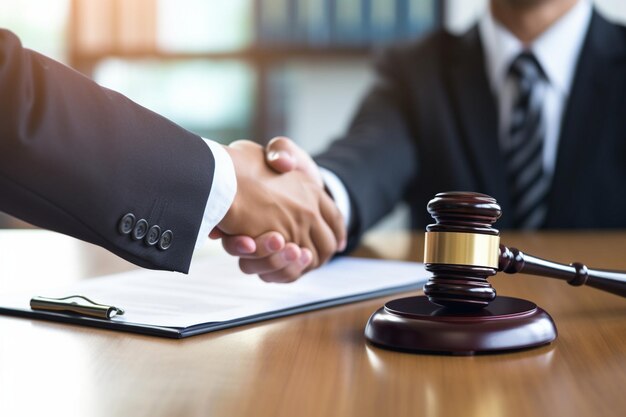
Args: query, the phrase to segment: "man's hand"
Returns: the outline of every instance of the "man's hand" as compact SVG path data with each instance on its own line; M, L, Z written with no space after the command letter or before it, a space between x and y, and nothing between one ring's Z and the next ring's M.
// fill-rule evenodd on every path
M281 173L286 173L295 170L302 172L322 187L324 186L321 173L318 166L309 154L299 147L289 138L280 136L272 139L265 148L267 163L274 171Z
M277 152L267 163L278 164L278 169L292 170L281 175L274 172L266 166L264 148L249 141L238 141L226 148L233 160L237 177L238 191L232 206L211 237L224 237L223 245L228 252L241 257L240 266L244 272L258 274L266 281L293 281L308 269L317 267L325 262L336 252L345 246L345 228L342 217L331 198L325 193L317 167L311 159L308 168L316 168L309 173L297 166L298 160L286 160L295 154L281 155L282 147L269 148ZM317 172L318 178L312 178L311 172ZM281 237L290 242L285 245ZM246 236L258 236L255 240Z
M283 236L276 232L268 232L254 239L248 236L227 236L216 229L208 236L213 239L222 239L223 248L230 254L240 258L239 264L242 271L248 274L258 274L265 282L291 282L301 276L310 265L312 261L312 252L306 248L301 248L293 243L285 243Z

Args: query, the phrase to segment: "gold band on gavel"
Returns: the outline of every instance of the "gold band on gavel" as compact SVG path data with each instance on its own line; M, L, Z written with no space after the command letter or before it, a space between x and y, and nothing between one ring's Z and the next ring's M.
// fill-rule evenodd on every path
M424 264L447 264L477 266L497 268L498 266L500 236L472 233L446 232L426 232L425 237Z

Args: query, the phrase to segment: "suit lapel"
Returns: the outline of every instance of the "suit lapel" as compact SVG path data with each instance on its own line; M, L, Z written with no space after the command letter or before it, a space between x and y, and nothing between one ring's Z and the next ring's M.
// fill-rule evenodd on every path
M547 223L548 227L559 227L559 212L575 205L577 199L590 196L580 196L575 187L577 174L584 165L587 158L595 152L603 135L607 117L613 116L611 110L618 102L623 91L624 75L626 71L626 47L618 33L618 29L594 12L578 63L568 102L566 106L561 128L557 158L549 204Z
M495 100L488 81L484 61L484 55L477 28L475 27L459 40L459 44L450 49L450 54L448 58L448 71L450 94L459 124L461 132L461 140L471 161L475 164L472 168L477 175L481 187L478 191L486 193L496 198L506 214L510 206L506 183L506 175L498 141L498 114ZM508 223L504 217L498 224L502 227L507 227Z

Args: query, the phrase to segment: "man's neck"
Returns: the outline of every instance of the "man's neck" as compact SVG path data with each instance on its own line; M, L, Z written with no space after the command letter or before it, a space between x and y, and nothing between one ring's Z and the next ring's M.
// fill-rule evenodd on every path
M504 26L522 42L526 45L530 44L556 21L574 7L579 0L491 0L491 10L493 17Z

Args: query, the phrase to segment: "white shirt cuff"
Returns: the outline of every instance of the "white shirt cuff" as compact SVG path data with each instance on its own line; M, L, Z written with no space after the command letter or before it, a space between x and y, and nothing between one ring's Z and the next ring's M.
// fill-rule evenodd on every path
M221 145L213 141L202 138L209 147L214 157L215 163L215 169L213 175L213 181L196 242L195 249L197 249L205 243L211 230L222 220L233 203L237 188L237 181L234 166L231 158Z
M345 227L349 229L351 214L351 209L349 195L345 186L336 174L326 168L320 167L320 173L327 189L333 198L337 207L342 215L344 220Z

